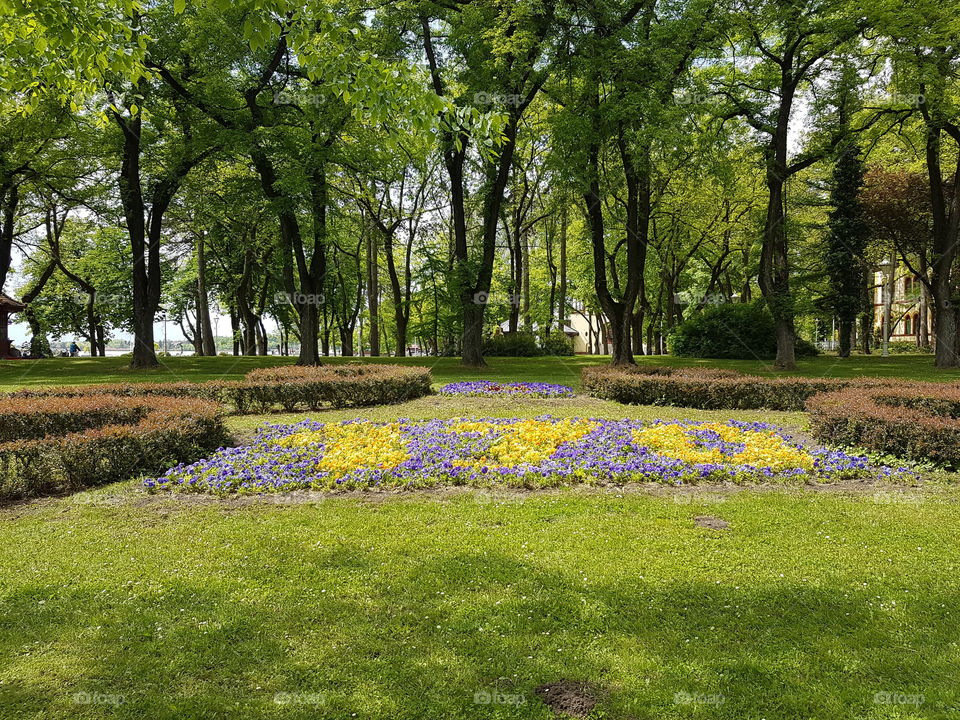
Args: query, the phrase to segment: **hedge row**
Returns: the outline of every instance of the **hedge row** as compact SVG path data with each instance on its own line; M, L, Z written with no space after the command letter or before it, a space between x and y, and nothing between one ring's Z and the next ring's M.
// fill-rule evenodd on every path
M292 411L302 408L316 410L325 406L342 407L358 407L407 401L430 393L432 378L427 368L390 365L357 365L311 367L285 366L253 370L241 381L105 384L81 386L23 389L8 394L7 398L82 397L99 396L192 398L210 400L233 408L236 413L265 412L275 408Z
M131 398L119 398L107 396L58 398L54 403L50 398L0 399L0 443L21 440L39 439L49 435L61 435L114 424L130 425L139 422L148 411L142 402L130 402Z
M309 367L285 366L252 370L230 396L230 403L241 413L254 409L262 412L278 406L289 412L303 406L314 411L327 404L336 408L368 406L403 402L430 394L432 378L429 370L421 367L407 367L392 365L358 365Z
M89 397L3 400L0 411L5 413L13 406L17 410L4 415L0 424L4 441L0 443L0 497L8 498L84 487L122 480L141 473L157 473L174 464L195 460L225 444L228 440L219 404L203 400L150 397L112 397L95 395Z
M877 379L790 378L770 378L751 376L728 370L660 367L633 367L627 368L591 367L582 369L582 388L597 397L628 404L661 405L708 409L765 409L787 411L802 411L808 399L818 393L834 391L853 386L882 386L891 382Z
M960 470L960 386L934 383L910 383L896 387L855 387L814 396L807 403L813 434L819 441L859 447L910 459L928 460Z

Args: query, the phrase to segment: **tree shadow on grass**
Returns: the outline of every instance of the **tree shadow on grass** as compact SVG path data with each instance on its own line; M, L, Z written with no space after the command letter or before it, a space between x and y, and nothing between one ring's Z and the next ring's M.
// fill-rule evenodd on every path
M705 582L654 583L632 575L610 584L584 579L575 569L554 570L504 554L460 550L415 561L401 558L388 577L381 572L390 552L335 550L312 555L297 567L247 568L239 583L144 580L116 587L104 582L62 588L22 587L0 601L0 718L350 718L552 718L533 690L562 678L589 681L604 691L594 716L609 718L819 718L948 717L958 705L956 674L960 631L943 608L957 608L957 597L933 590L901 607L884 606L866 590L784 582L775 587L734 588ZM874 702L899 695L923 694L920 707ZM343 581L333 586L321 578L331 572Z

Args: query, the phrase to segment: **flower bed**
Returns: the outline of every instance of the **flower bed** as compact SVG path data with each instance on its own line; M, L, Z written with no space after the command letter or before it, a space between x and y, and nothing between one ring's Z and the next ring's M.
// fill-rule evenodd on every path
M207 459L188 465L178 465L159 478L146 481L147 489L225 493L254 493L311 488L351 488L421 486L444 484L507 485L534 487L576 482L656 482L828 480L845 477L887 476L904 470L872 466L866 458L817 447L803 447L774 426L758 423L657 422L648 424L630 420L560 419L546 416L533 419L436 420L383 423L356 421L327 425L310 420L291 425L265 426L250 446L225 449Z
M520 382L500 383L489 381L466 381L447 384L440 389L439 394L444 395L471 396L485 397L492 396L530 397L540 398L573 397L574 393L573 389L563 385L547 383Z
M927 460L956 469L960 467L960 386L931 383L914 383L901 387L879 388L853 388L814 396L807 403L814 435L819 439L850 446L855 446L917 460Z
M8 498L76 488L126 479L134 475L158 472L172 463L193 460L221 447L227 440L219 405L205 400L143 397L97 397L10 399L0 400L0 478L0 497Z
M850 386L877 387L904 381L863 378L851 379L749 376L730 370L641 366L632 368L592 367L582 369L582 389L597 397L628 404L657 405L706 409L767 409L785 411L802 411L808 399L818 393L839 390Z

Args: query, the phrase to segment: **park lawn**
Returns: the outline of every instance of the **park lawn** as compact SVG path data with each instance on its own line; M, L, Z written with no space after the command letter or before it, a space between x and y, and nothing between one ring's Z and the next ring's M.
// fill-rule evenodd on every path
M362 718L390 720L436 718L550 718L534 688L563 679L591 682L602 694L591 718L865 719L954 717L960 706L956 669L960 663L960 549L956 542L957 489L780 490L580 489L500 495L483 490L306 497L306 501L145 496L131 483L0 509L0 717L13 719ZM878 692L923 696L920 708L875 703ZM693 519L706 514L730 522L728 531L699 528ZM474 697L500 689L515 704L477 704ZM684 703L690 698L723 704Z
M41 360L0 361L0 389L8 390L20 387L90 383L237 380L254 368L293 363L292 357L161 357L162 367L148 371L128 369L129 358L61 358ZM791 373L776 373L768 361L754 360L706 360L665 356L637 357L639 364L684 367L711 367L731 369L751 374L770 375L779 374L818 377L901 377L906 379L928 381L960 381L960 370L937 370L930 355L858 356L842 360L832 355L798 360L798 371ZM528 381L560 383L579 388L582 367L608 363L608 356L577 356L572 357L520 358L487 358L489 367L477 370L463 367L458 358L415 357L411 358L324 358L328 363L359 362L395 363L429 367L437 384L487 378L499 381Z
M481 397L450 397L432 395L401 404L359 409L344 409L226 417L226 423L238 442L242 442L258 427L265 423L284 424L299 422L307 418L325 422L339 422L359 417L378 422L392 422L401 418L413 420L444 419L461 417L482 418L525 418L548 414L557 417L582 417L606 419L669 420L691 419L714 422L735 418L739 420L775 423L789 430L805 430L808 423L806 413L757 410L730 411L632 405L626 405L587 396L552 399L536 399Z

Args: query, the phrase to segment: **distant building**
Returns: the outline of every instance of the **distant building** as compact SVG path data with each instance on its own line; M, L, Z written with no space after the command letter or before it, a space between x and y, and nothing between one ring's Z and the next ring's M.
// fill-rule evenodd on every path
M565 326L571 329L576 335L569 335L573 340L575 354L610 354L612 350L612 344L608 342L609 334L605 319L600 315L592 312L579 301L570 301L572 311L565 322Z
M932 309L927 299L922 280L900 262L894 271L893 290L891 301L891 342L928 342L933 331L933 318ZM872 292L874 311L874 328L877 335L882 334L887 276L885 270L882 268L874 272L874 285ZM922 320L926 316L926 326L927 338L921 338Z

